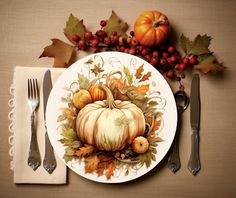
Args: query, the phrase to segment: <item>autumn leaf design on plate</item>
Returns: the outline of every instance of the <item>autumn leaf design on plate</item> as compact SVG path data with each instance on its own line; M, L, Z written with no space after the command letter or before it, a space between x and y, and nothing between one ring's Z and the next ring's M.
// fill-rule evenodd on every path
M162 141L156 133L163 125L161 117L162 115L156 108L159 103L156 98L150 90L150 85L151 71L145 71L144 64L136 65L135 69L130 66L122 64L119 69L108 72L104 69L105 62L101 56L98 63L98 54L83 63L89 68L89 75L78 74L78 78L73 84L73 90L69 90L70 95L62 99L69 105L62 109L62 114L58 117L58 122L62 122L61 135L64 137L59 141L66 147L64 157L64 161L70 161L74 159L84 162L84 167L85 173L95 173L99 176L105 175L107 179L111 179L117 169L123 164L126 170L124 174L129 175L129 170L138 165L149 167L152 162L156 160L155 155L156 155L158 142ZM87 102L84 107L78 108L74 102L77 95L82 92L86 93L86 97L82 95L79 100L84 100L89 93L92 96L93 100L79 102ZM146 146L142 148L142 144L139 140L146 141ZM133 147L135 141L137 146ZM97 93L96 100L94 94Z

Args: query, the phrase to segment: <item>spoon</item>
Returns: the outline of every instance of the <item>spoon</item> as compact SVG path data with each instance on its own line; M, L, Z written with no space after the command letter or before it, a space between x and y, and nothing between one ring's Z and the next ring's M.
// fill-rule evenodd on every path
M174 173L180 169L181 163L180 165L179 148L179 134L181 130L182 113L186 110L189 104L190 100L185 91L179 90L174 95L176 102L178 114L178 119L176 132L174 140L171 148L169 154L167 165L170 170Z

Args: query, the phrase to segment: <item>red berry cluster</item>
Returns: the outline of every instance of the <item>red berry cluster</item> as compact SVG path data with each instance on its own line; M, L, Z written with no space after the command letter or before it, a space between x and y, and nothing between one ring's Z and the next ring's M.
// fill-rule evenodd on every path
M103 30L107 23L104 19L100 23L101 29L94 34L88 31L84 33L84 37L82 38L75 34L70 38L75 42L79 50L83 50L92 49L92 53L103 51L118 51L138 56L144 59L152 65L163 74L165 74L167 78L175 80L180 83L180 89L185 89L180 80L185 77L184 71L189 67L198 63L198 60L196 56L188 57L184 57L182 58L180 54L173 45L169 44L168 41L161 46L149 47L141 45L136 39L133 31L130 32L130 36L124 37L120 35L116 32L112 32L110 36Z

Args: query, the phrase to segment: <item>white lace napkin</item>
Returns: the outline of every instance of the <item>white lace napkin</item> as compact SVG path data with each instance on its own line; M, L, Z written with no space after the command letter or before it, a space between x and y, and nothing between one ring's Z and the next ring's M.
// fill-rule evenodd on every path
M45 150L45 132L43 114L43 105L42 82L45 71L49 69L51 70L52 82L53 84L55 81L64 70L59 68L28 67L17 66L14 71L13 84L11 90L13 97L9 102L9 106L12 107L12 111L9 114L9 119L12 121L9 127L9 129L12 134L9 138L9 142L12 146L9 153L13 155L13 160L11 164L12 168L14 171L14 183L26 183L49 184L66 184L67 180L67 170L65 164L56 156L57 163L57 167L51 175L44 169L42 164L35 172L27 163L27 160L30 142L31 135L30 124L30 109L27 102L27 78L37 78L39 86L40 94L40 105L37 112L37 135L38 141L41 157L43 163L43 159Z

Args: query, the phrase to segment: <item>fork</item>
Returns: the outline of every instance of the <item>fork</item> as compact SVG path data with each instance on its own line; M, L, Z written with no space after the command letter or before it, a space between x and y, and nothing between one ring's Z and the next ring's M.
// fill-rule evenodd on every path
M36 112L39 105L39 91L38 86L37 79L28 79L28 103L30 107L31 113L31 138L29 151L28 160L28 165L35 171L41 164L41 158L40 154L37 140L36 127Z

